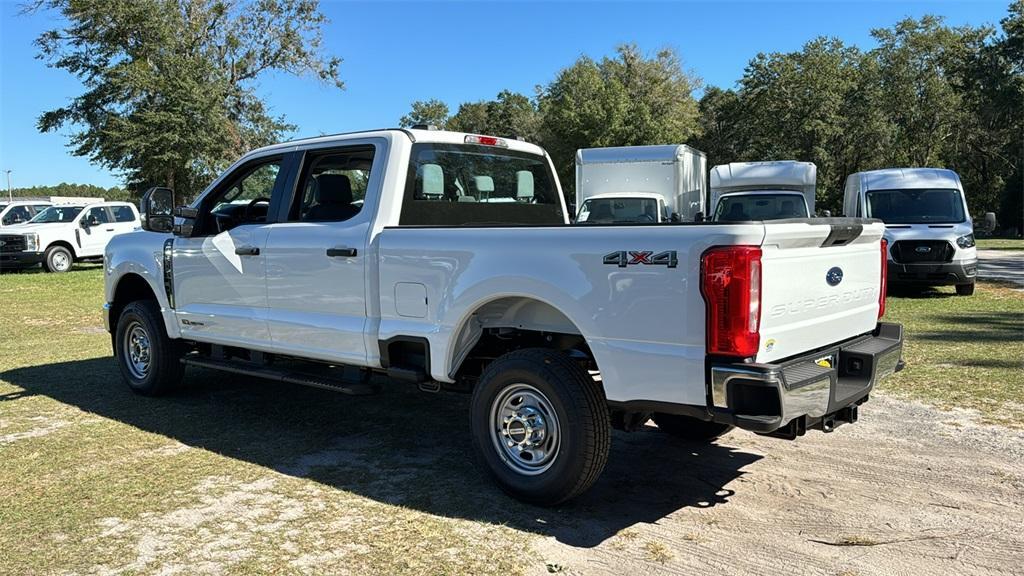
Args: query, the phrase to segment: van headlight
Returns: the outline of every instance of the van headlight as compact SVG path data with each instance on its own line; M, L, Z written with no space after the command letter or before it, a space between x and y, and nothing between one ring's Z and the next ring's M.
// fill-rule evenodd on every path
M975 245L975 238L973 233L959 237L956 241L958 246L964 249L976 246Z
M33 252L38 251L39 245L39 235L35 233L25 234L26 243L25 244L25 251Z

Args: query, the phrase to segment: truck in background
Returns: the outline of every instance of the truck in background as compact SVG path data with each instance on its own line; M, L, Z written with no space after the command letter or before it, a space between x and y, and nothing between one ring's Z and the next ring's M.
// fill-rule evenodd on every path
M620 223L654 223L672 221L693 221L704 216L706 190L706 154L686 145L653 145L581 149L576 152L576 222L591 224Z
M973 295L977 273L977 254L973 227L961 182L957 173L951 170L932 168L890 168L852 174L847 177L844 193L844 214L851 217L876 218L885 222L889 251L888 276L891 284L924 286L954 285L958 295Z
M718 222L760 221L793 218L807 218L815 214L816 165L809 162L787 161L765 161L761 162L737 162L714 166L710 175L710 206L713 210L711 220Z

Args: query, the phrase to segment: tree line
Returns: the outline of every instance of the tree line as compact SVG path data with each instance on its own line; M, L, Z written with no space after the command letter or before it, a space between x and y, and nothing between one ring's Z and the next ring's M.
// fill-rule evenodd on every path
M11 195L16 198L21 197L33 198L54 196L84 198L103 198L109 201L132 201L138 199L130 190L120 187L106 188L94 185L69 183L63 182L58 185L11 188ZM3 193L0 197L0 202L6 201L7 195Z
M800 51L760 53L751 58L735 88L706 87L698 101L693 95L701 86L700 78L684 69L678 56L668 49L647 57L634 45L619 46L614 56L595 60L585 56L561 71L532 97L505 90L493 100L461 103L454 114L439 100L417 101L400 121L401 125L428 124L459 131L523 137L548 149L568 195L573 194L575 150L587 147L687 143L707 153L709 165L729 162L786 159L813 161L818 167L818 205L837 214L841 211L844 178L853 172L888 167L947 167L961 174L972 215L995 210L1003 224L1023 229L1024 205L1024 0L1014 0L998 27L947 26L939 16L904 19L891 27L871 31L878 46L866 51L833 38L820 37L807 42Z

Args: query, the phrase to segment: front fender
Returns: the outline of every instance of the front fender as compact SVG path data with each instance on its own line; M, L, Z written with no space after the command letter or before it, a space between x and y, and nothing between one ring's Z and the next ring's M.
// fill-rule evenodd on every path
M160 308L169 338L180 338L180 330L173 310L170 304L164 281L164 247L166 242L173 239L171 235L139 230L132 232L116 236L110 240L106 247L104 256L105 270L105 300L108 306L113 303L118 284L124 277L134 274L144 279L155 295ZM112 318L110 322L112 326L116 324L117 319Z

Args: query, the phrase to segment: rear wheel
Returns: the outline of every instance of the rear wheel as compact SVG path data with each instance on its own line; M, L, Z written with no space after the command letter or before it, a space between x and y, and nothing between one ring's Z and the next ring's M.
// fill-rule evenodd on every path
M967 284L960 284L956 285L956 291L957 295L962 296L968 296L973 295L975 288L975 284L976 283L972 282Z
M602 390L588 373L564 353L555 350L535 348L515 351L502 356L490 364L474 390L471 408L471 420L476 456L503 489L520 500L542 505L555 505L583 493L596 481L606 464L610 442L610 426L605 398Z
M43 265L46 271L60 273L67 272L71 268L74 261L73 255L69 249L63 246L56 245L48 248L45 252Z
M710 422L687 416L661 413L654 413L653 418L659 429L674 436L690 441L711 441L727 433L733 429L732 425Z
M183 353L181 343L168 337L156 302L151 300L133 301L125 306L119 318L115 335L115 350L120 370L125 381L134 392L149 396L162 394L172 390L180 384L184 373L184 366L180 361Z

